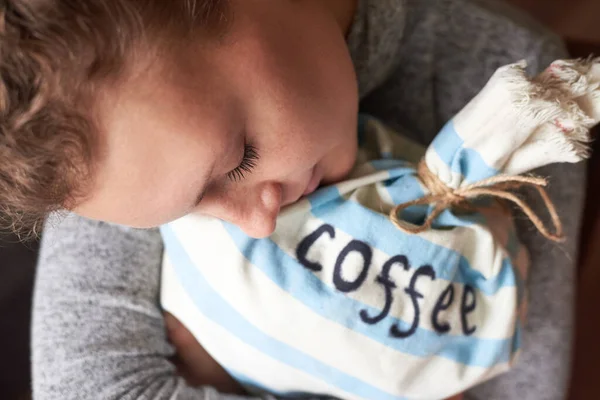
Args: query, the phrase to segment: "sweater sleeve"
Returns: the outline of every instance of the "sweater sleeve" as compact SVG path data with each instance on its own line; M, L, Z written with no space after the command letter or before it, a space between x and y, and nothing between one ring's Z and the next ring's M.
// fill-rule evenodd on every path
M245 397L221 395L211 388L194 388L187 385L183 379L177 376L175 366L168 360L175 352L167 340L159 299L160 267L162 248L162 241L158 230L137 230L88 220L69 214L66 218L50 218L44 233L36 280L33 314L32 343L34 398L39 400L98 399L233 400Z

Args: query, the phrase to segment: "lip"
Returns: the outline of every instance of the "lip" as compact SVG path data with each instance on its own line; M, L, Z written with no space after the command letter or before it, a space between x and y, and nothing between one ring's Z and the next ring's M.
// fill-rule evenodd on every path
M320 183L321 183L322 175L317 165L316 164L313 168L310 179L302 196L306 196L312 193L318 188Z

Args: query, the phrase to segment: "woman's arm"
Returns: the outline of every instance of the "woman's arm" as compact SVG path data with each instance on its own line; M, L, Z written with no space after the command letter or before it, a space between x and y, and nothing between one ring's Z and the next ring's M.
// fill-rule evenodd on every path
M174 354L174 349L168 342L162 313L159 307L159 287L162 240L157 230L137 230L86 220L72 214L60 221L55 218L50 220L43 235L35 289L32 338L34 399L160 399L181 400L186 399L227 400L244 398L218 394L213 388L191 388L177 373L176 367L170 360Z

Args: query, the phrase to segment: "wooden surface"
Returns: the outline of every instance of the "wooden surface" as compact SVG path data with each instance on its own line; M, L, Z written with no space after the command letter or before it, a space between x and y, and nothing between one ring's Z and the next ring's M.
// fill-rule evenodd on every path
M589 187L582 234L581 257L578 274L576 317L575 350L573 362L571 386L569 400L575 400L600 399L600 345L599 341L600 327L600 141L596 141L595 146L595 153L589 165Z
M577 329L575 337L575 351L573 363L570 395L569 400L600 399L600 345L599 341L600 327L599 309L600 303L600 220L596 219L593 230L590 231L589 241L593 243L584 259L580 273L578 288L578 301L576 314L577 322Z
M575 40L582 40L600 43L600 0L506 0L509 2L525 10L547 25L551 27L561 34Z

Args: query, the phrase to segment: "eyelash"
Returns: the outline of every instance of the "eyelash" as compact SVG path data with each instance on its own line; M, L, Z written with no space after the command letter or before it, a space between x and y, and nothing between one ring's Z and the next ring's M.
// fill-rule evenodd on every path
M246 144L244 148L244 154L241 162L238 167L227 173L227 176L231 181L236 182L243 180L247 174L251 173L256 166L259 159L259 155L257 151L256 147Z

